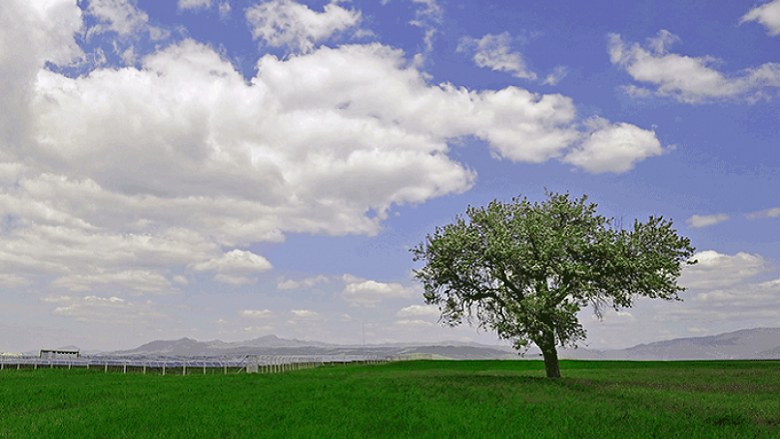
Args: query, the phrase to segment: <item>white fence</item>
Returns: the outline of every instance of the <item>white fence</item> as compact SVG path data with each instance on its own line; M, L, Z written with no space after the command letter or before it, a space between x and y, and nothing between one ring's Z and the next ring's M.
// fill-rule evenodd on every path
M5 370L41 369L46 368L68 369L77 368L96 369L105 372L112 372L172 375L247 373L275 373L319 367L325 364L342 363L354 363L375 364L393 361L421 359L432 359L431 354L406 354L401 356L385 357L374 355L287 356L257 355L246 355L242 357L226 357L142 356L95 356L48 358L41 358L37 356L0 356L0 371Z

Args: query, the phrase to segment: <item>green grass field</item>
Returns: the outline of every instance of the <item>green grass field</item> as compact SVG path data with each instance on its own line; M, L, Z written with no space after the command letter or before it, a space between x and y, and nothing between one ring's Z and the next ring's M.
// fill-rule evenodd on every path
M0 373L0 438L262 438L461 438L778 438L780 434L780 361L644 362L561 361L562 380L546 380L542 361L409 361L372 365L335 365L278 374L227 374L174 376L107 373L97 370L6 370Z

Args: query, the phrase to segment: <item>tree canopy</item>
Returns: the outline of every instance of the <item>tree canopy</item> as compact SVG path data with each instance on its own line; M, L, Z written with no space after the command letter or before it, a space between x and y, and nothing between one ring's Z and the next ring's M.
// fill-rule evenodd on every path
M466 218L458 215L454 223L438 228L413 250L415 261L425 261L426 265L413 273L423 283L425 303L439 305L442 320L451 326L460 325L465 317L470 324L475 316L481 327L494 329L500 338L514 341L515 349L526 349L531 341L542 350L548 377L560 377L556 346L577 346L577 342L586 338L586 332L577 319L577 312L591 304L599 319L609 305L616 310L632 306L638 296L681 301L677 293L685 290L676 283L684 264L696 264L691 259L695 251L688 238L679 237L670 220L651 216L645 224L636 220L630 230L596 213L596 203L586 203L587 196L571 200L568 195L545 193L550 198L541 203L531 203L525 198L513 198L511 204L493 200L486 208L467 207Z

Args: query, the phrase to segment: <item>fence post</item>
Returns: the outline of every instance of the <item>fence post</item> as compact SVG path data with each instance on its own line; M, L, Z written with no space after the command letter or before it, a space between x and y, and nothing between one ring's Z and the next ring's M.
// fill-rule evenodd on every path
M206 360L204 355L203 362L203 375L206 375Z
M167 361L164 361L163 368L163 370L162 375L165 376L166 369L167 363Z
M107 360L104 360L104 373L107 373L108 369L108 367Z
M123 374L126 374L127 372L127 360L124 360Z
M147 362L146 358L144 358L143 367L143 373L145 376L146 372L146 362Z
M183 362L183 376L186 376L186 359L184 359Z

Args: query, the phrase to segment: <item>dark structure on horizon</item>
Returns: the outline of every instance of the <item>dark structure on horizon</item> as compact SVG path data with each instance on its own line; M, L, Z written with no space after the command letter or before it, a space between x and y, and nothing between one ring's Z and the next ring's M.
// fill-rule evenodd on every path
M46 358L54 358L58 355L70 356L74 356L79 359L80 355L80 351L78 349L72 350L74 349L42 349L39 354L39 358L44 358L44 354L46 354Z

